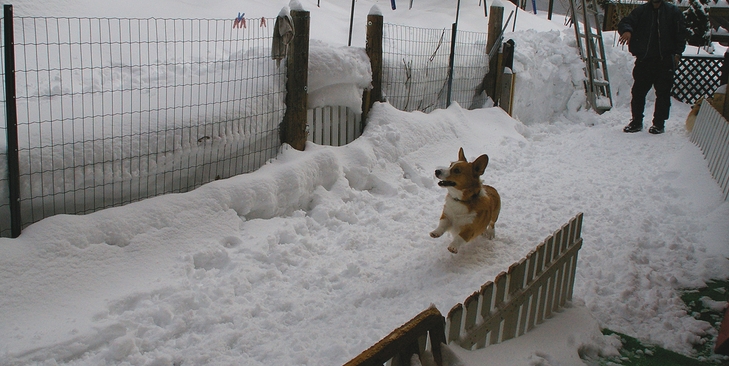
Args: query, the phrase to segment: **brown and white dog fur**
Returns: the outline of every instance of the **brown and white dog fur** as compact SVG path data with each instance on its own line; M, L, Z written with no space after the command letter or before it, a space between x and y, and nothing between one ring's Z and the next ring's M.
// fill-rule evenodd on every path
M480 156L472 162L468 162L461 147L459 151L458 161L451 163L449 168L435 170L435 176L440 180L438 185L446 188L448 192L438 227L430 233L430 237L437 238L447 231L451 232L453 239L448 248L450 252L457 253L460 246L470 241L478 235L483 234L489 239L493 239L495 234L494 225L498 218L501 206L500 196L495 188L483 184L480 178L489 162L489 157L485 154Z
M704 97L700 97L694 104L691 108L691 109L687 117L685 125L687 132L691 132L693 128L698 114L702 103L704 99ZM714 101L712 99L708 99L710 103Z

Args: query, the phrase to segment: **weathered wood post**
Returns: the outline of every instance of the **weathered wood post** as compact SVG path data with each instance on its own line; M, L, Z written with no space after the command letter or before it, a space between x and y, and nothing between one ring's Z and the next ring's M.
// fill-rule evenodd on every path
M504 75L504 61L503 48L504 44L502 43L496 46L499 48L498 52L496 55L497 62L496 72L493 99L496 107L501 105L502 91L502 86Z
M715 95L713 105L725 118L729 119L729 103L727 103L727 93L725 92L722 98ZM729 72L729 50L725 52L722 66L720 72L719 82L720 86L728 84Z
M366 52L370 61L372 73L372 89L366 89L363 94L362 119L362 130L364 128L369 111L374 103L378 101L384 101L382 95L382 60L383 44L382 40L383 36L383 18L382 14L378 14L371 12L367 17L366 46Z
M287 62L287 76L286 110L280 128L281 143L287 143L297 150L304 150L307 139L306 127L307 123L307 96L309 41L310 12L302 10L291 10L291 16L295 33L288 51Z
M725 52L722 66L720 70L720 83L718 84L722 85L727 84L727 83L729 79L729 50L725 51Z
M511 39L503 44L503 72L501 86L500 107L510 115L512 115L513 109L513 100L515 79L515 75L513 72L513 61L515 42Z
M498 69L499 61L499 54L498 50L501 37L501 33L503 24L503 17L504 9L503 5L491 5L490 10L491 17L489 18L488 29L487 50L490 54L489 67L489 71L484 80L484 88L488 96L491 96L495 104L498 104L498 96L497 79L500 72Z

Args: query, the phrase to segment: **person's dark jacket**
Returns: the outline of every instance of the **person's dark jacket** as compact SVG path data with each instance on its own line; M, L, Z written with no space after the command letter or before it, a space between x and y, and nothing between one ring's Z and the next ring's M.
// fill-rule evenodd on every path
M659 38L659 49L661 58L682 54L686 46L686 41L687 31L683 14L677 6L663 1L658 10ZM626 31L631 32L631 38L629 44L629 50L639 61L645 58L648 52L648 47L650 39L654 13L652 3L649 1L634 9L630 14L622 19L618 24L618 31L621 36Z

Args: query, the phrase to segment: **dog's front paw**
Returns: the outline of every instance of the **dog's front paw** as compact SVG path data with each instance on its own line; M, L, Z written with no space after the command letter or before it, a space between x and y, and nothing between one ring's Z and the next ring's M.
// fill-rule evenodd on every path
M441 236L442 236L443 232L433 231L428 234L433 238L437 238Z
M449 244L448 249L450 252L455 254L458 252L458 248L462 245L466 243L466 241L459 235L458 235L453 238L453 241Z

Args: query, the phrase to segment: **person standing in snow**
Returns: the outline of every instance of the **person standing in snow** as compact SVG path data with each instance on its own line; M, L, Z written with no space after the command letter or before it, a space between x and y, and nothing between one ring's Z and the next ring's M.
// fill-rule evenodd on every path
M674 72L686 45L687 32L683 13L674 5L661 0L650 0L636 8L618 23L619 41L620 45L628 44L629 50L636 58L632 74L634 81L631 91L631 107L632 119L628 125L624 127L623 131L629 133L642 131L646 95L653 86L655 90L656 99L652 124L648 131L653 134L660 134L664 132L665 122L669 115L671 100L670 94L674 78Z

